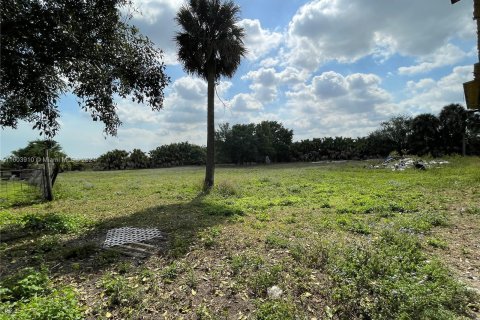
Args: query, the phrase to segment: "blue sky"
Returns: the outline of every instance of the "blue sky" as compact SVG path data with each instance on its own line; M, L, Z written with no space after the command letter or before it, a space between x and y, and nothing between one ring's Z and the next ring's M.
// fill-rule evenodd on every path
M328 136L363 136L377 128L381 122L397 114L415 115L427 112L437 114L444 105L451 103L464 103L462 83L472 79L473 64L477 60L475 24L472 18L472 1L464 0L454 5L448 0L312 0L236 0L242 9L240 25L245 28L247 35L245 42L249 51L233 79L222 79L217 89L220 98L216 102L216 123L245 123L275 120L294 130L294 140ZM62 128L56 138L70 157L77 158L95 157L114 148L129 150L139 148L147 152L165 143L187 141L201 145L206 145L206 83L202 80L185 74L176 58L176 47L172 39L177 27L173 19L183 1L169 0L134 0L139 12L131 21L164 51L168 75L173 79L166 92L165 109L154 113L146 106L118 100L118 112L123 124L116 137L105 137L102 124L92 122L90 116L79 108L74 96L66 94L60 102ZM39 137L30 124L22 122L16 130L6 129L1 131L1 158Z

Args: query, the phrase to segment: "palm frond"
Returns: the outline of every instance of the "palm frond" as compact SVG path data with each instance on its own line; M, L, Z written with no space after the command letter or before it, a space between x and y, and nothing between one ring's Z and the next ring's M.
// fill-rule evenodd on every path
M243 40L245 33L244 29L238 26L240 8L232 1L212 0L190 0L188 4L181 7L176 17L176 21L180 26L182 30L176 34L175 38L178 48L178 57L182 62L186 73L195 74L207 80L208 66L213 66L215 69L215 77L217 81L221 76L232 77L239 66L241 62L241 58L245 56L247 52Z

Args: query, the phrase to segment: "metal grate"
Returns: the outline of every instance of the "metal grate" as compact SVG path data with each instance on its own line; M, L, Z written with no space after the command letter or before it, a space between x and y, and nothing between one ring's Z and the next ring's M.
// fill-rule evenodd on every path
M137 243L157 238L163 238L164 236L162 232L157 229L152 228L148 229L125 227L108 230L107 234L106 239L103 246L106 248L116 246L127 244Z

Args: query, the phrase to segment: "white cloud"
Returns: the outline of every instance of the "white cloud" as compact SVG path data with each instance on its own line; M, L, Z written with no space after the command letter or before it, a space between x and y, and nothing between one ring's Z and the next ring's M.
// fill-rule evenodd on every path
M257 19L244 19L239 22L239 26L244 27L246 35L245 42L248 52L247 57L251 60L256 60L260 58L270 51L278 46L282 40L283 37L281 33L271 31L267 29L262 28L260 21Z
M112 147L116 143L128 145L136 139L141 142L140 146L145 146L143 150L148 150L159 145L182 141L187 141L203 145L206 141L207 93L207 83L200 78L185 76L176 80L170 87L164 102L164 109L157 111L152 111L146 106L137 104L124 100L119 102L118 114L124 125L118 129L118 138L113 138ZM222 103L219 98L227 93L232 84L227 81L221 81L216 88L217 95L215 97L216 114L221 114Z
M432 54L422 57L418 60L418 64L416 65L405 67L400 67L398 71L402 75L413 75L421 73L426 73L440 67L451 65L453 65L458 62L469 56L469 52L468 54L456 46L449 43L441 47L436 51Z
M163 50L164 54L164 62L171 65L178 64L177 57L177 51L174 36L178 29L177 24L174 19L178 10L184 2L175 0L134 0L134 6L138 9L132 13L133 17L130 23L136 26L140 29L141 33L149 37L155 44L159 48Z
M279 92L279 88L283 86L294 86L302 83L308 78L308 73L304 70L299 70L292 67L288 67L278 73L274 68L263 68L263 67L257 70L253 70L249 72L240 79L244 80L251 81L251 85L248 87L253 91L249 94L256 99L260 104L264 105L277 100Z
M314 0L301 7L294 16L288 27L287 43L289 49L286 53L286 58L288 63L314 70L326 61L335 60L343 63L355 61L367 55L373 55L384 60L395 52L404 55L420 57L430 54L444 45L450 38L460 36L471 36L474 29L471 20L471 4L466 1L452 7L448 1L426 0L394 0L390 1L378 0Z
M430 78L427 78L416 81L409 81L406 86L406 90L407 98L399 103L400 109L405 112L416 114L428 112L436 114L446 105L453 103L457 103L464 104L463 83L472 79L473 66L460 66L454 68L452 73L436 81Z
M231 100L232 110L238 112L245 112L262 109L263 107L262 103L258 101L255 97L250 94L241 93L236 95L235 95L233 99Z
M286 93L290 104L296 108L304 108L307 110L317 109L318 110L340 113L344 112L349 113L356 113L371 112L382 105L390 103L391 98L390 94L380 87L381 80L378 76L371 74L362 74L358 73L345 76L333 71L329 71L313 78L311 84L298 87L296 91L290 91Z
M343 76L337 73L330 71L331 72L326 72L314 78L312 83L314 94L320 98L324 98L328 99L346 95L348 91L346 80Z
M278 58L276 57L268 57L260 62L260 65L263 67L267 68L277 66L280 62Z
M142 104L138 104L125 99L117 102L118 110L117 108L117 113L120 119L123 123L140 125L145 124L154 124L159 122L161 117L161 111L155 111L151 110L148 106Z
M293 128L297 139L327 136L349 136L354 137L364 135L371 131L378 126L379 122L387 118L381 111L386 108L391 108L393 98L381 86L381 79L377 75L359 73L345 76L333 71L329 71L316 76L308 83L296 86L294 90L286 92L287 100L286 108L282 112L290 115L286 120L287 127Z
M207 85L205 81L199 78L186 76L176 80L171 86L171 90L166 96L164 109L158 112L153 113L145 108L135 109L136 113L135 117L126 118L124 125L119 131L118 138L122 139L121 144L129 145L130 140L133 146L135 141L141 141L140 145L144 146L143 150L150 150L157 146L174 142L186 141L200 145L206 145L207 97ZM231 82L223 81L215 88L218 95L215 96L216 115L223 113L221 108L222 103L218 97L227 93L231 86ZM143 125L139 126L134 122L135 118L143 120Z
M172 0L138 0L133 3L138 9L133 12L133 18L131 23L139 27L142 33L148 36L158 47L164 51L164 61L171 65L178 64L177 55L177 48L174 40L175 34L180 29L174 19L178 11L182 4L182 1ZM262 27L259 19L243 19L239 23L246 31L245 43L248 50L247 57L251 60L255 60L262 57L280 44L283 38L282 33L271 31Z
M262 112L267 104L278 101L279 95L279 88L283 86L294 87L301 84L307 78L308 74L307 72L298 70L294 68L290 67L278 72L273 68L262 68L250 71L240 79L252 82L249 86L251 91L247 93L243 92L237 94L228 102L232 112L238 112L242 113L249 112ZM249 116L249 119L253 119L253 116Z

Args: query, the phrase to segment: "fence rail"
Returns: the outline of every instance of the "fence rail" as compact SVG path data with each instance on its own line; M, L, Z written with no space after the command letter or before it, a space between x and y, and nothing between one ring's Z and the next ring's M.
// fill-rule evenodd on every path
M16 170L18 169L6 170L2 169L0 172L0 208L15 205L19 205L39 200L45 197L45 177L43 169L26 169Z

